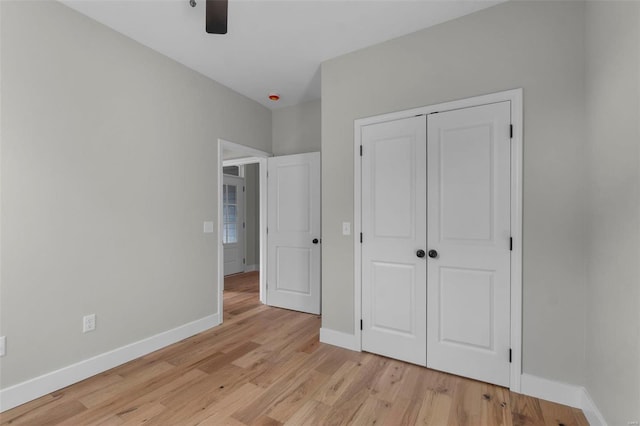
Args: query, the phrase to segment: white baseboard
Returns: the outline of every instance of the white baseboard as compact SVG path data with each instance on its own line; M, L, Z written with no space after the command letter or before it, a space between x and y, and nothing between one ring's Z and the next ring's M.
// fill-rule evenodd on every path
M587 390L583 388L582 397L582 404L581 408L590 425L593 426L607 426L607 423L603 416L591 398Z
M362 350L359 346L355 335L337 331L325 328L320 328L320 342L329 344L351 350L360 352Z
M65 387L167 346L221 324L219 314L214 314L147 338L98 355L4 389L0 390L0 412L7 410Z
M538 398L577 408L582 408L582 396L583 388L580 386L572 385L554 381L524 373L521 377L521 393Z
M245 268L245 272L259 271L259 264L254 264L250 265L246 265Z
M591 426L607 426L606 422L585 388L581 386L568 384L547 379L528 374L522 374L521 379L521 393L541 399L581 409Z

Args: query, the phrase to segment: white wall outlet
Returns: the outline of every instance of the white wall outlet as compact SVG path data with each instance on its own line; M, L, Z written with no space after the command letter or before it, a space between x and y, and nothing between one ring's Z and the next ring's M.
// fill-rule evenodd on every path
M95 314L91 314L83 317L83 333L88 333L86 332L94 331L96 327L96 316Z
M212 221L206 221L204 222L203 231L205 233L213 233L214 231L214 225Z
M342 225L342 234L346 236L350 235L351 233L351 223L349 222L343 222Z
M0 336L0 357L5 356L6 354L6 336Z

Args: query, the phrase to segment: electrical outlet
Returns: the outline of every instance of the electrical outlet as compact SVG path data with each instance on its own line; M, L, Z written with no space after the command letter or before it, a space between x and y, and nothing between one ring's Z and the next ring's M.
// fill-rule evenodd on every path
M88 333L86 332L94 331L96 327L96 316L95 314L91 314L83 317L83 333Z
M6 354L6 336L0 336L0 357L5 356Z
M343 222L342 225L342 234L346 236L350 235L351 233L351 223L349 222Z

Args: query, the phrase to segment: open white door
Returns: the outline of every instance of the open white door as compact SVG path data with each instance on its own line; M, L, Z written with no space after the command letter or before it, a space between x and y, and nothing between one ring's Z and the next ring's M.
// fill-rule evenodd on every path
M510 380L510 197L510 101L496 103L428 115L428 286L427 367L508 387Z
M224 275L228 275L243 272L245 267L244 248L244 178L234 176L224 175L223 180L223 226L222 233L224 253Z
M426 366L426 237L426 116L421 116L365 126L362 131L362 349L371 352Z
M268 263L267 300L268 305L316 314L320 312L320 152L268 158L268 196L267 259Z

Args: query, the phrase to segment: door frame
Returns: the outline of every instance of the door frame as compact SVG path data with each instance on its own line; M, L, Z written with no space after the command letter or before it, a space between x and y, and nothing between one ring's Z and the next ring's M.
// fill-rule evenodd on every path
M260 256L259 293L260 301L266 304L267 244L267 158L273 156L267 152L218 138L217 143L217 153L218 157L217 166L217 221L218 237L217 245L218 249L217 264L218 302L217 310L221 324L223 320L224 261L224 250L222 241L223 217L223 191L222 187L223 177L223 166L244 165L257 163L259 168L259 216ZM224 160L223 155L225 149L238 153L242 157L228 160Z
M360 321L362 317L362 247L358 236L362 231L362 201L361 158L358 154L361 143L361 132L363 126L428 114L506 101L511 101L511 120L513 127L513 135L511 143L511 233L513 240L513 249L511 253L510 341L512 352L512 361L510 365L510 390L520 393L522 369L522 253L523 149L523 89L519 88L500 92L447 102L354 120L354 224L353 228L354 258L354 331L357 349L362 350L362 333L360 329Z

